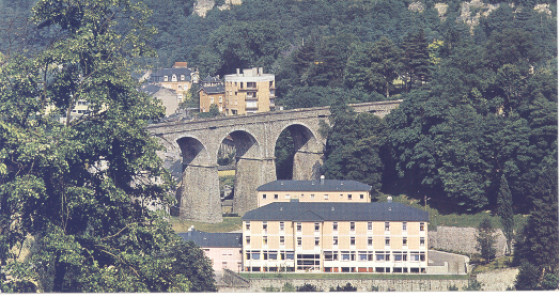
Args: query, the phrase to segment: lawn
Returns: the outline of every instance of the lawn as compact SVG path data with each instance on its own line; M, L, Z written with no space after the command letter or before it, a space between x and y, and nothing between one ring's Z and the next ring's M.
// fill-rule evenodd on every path
M219 223L207 223L192 221L185 221L178 218L172 217L171 221L173 229L176 233L180 233L187 232L190 226L194 226L196 230L207 232L230 232L240 230L242 229L242 222L240 217L224 217L223 222Z
M240 273L240 276L249 279L302 279L306 280L319 279L346 280L354 280L358 279L365 280L369 279L390 280L394 279L403 280L457 280L468 279L469 275L438 275L416 274L385 274L357 273Z
M494 227L499 228L501 227L500 219L498 216L494 216L488 211L481 212L474 214L442 214L436 209L430 207L429 205L425 207L421 205L421 201L416 199L409 198L405 195L393 196L393 201L428 211L430 215L430 230L434 230L438 226L472 227L478 227L484 218L490 218ZM514 216L515 230L521 230L527 220L528 216L518 214ZM377 198L379 202L385 202L388 195L383 195Z

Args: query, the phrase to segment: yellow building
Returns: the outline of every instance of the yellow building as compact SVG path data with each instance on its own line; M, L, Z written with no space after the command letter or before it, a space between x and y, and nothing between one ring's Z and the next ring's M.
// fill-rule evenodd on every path
M259 68L243 69L241 72L238 68L236 74L225 75L225 89L226 111L227 115L248 114L259 112L267 112L275 109L275 78L274 74L265 74L262 67Z
M160 69L154 73L150 77L150 82L158 85L165 88L173 90L177 95L180 102L184 100L183 94L187 92L191 87L193 83L198 83L199 77L199 71L188 68L187 62L175 62L172 68L166 68Z
M216 105L221 113L225 113L225 92L224 83L217 77L208 77L201 81L201 87L199 91L200 105L200 112L209 112L211 105Z
M243 266L245 271L260 272L292 271L297 272L335 272L400 273L425 273L428 265L428 226L429 216L427 212L397 203L334 203L328 202L306 203L305 202L272 203L248 212L243 217Z
M367 203L371 202L371 197L370 192L373 187L356 181L348 180L325 180L323 175L320 180L279 180L268 183L257 188L257 199L259 207L275 202L289 202L296 199L300 202L363 202Z

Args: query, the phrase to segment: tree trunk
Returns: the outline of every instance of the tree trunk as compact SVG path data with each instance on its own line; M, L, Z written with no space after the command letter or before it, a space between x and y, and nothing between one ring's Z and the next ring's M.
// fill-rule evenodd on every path
M56 257L55 264L55 275L53 283L53 292L62 292L64 288L63 289L63 284L66 272L66 264L61 262L60 261L60 252L58 252Z

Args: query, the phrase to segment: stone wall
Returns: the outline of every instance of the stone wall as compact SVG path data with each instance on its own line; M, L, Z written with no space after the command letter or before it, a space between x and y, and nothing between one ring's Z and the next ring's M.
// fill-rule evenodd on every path
M484 273L479 273L476 277L478 282L480 282L483 291L504 291L510 288L514 287L516 277L520 269L514 268L508 268L506 269L499 269Z
M290 283L295 287L302 286L305 284L310 284L316 286L319 291L328 292L331 287L335 288L339 286L343 287L348 283L357 288L357 292L371 292L373 286L377 287L379 291L448 291L449 286L454 286L460 289L468 285L468 280L380 280L360 280L350 279L334 280L330 279L326 280L308 279L289 280L283 279L250 279L250 292L264 292L263 288L273 287L281 290L285 283Z
M476 248L477 243L476 239L477 229L470 227L456 227L438 226L436 231L429 231L429 248L455 252L466 254L472 254L479 253ZM496 248L497 252L495 256L499 257L505 255L507 248L506 239L501 230L497 230L496 235Z

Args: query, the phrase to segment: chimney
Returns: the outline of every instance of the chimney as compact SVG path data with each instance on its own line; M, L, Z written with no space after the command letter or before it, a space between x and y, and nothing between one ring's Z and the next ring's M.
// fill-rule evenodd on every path
M238 68L236 68L236 72L238 76L240 73L240 69Z
M392 202L392 196L388 196L387 198L387 202L390 203Z
M322 175L320 176L321 184L322 185L324 185L325 179L324 175Z
M280 183L283 187L284 184L284 181L280 181Z
M259 71L258 72L259 74L263 74L263 67L259 67Z

